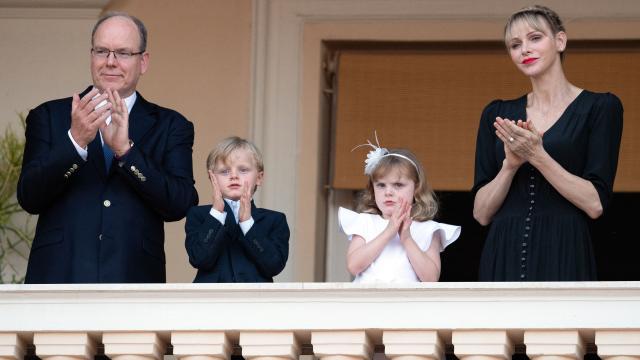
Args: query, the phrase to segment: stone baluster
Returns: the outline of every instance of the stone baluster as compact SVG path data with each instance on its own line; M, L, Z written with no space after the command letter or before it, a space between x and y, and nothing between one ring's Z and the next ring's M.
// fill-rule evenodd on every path
M526 351L530 360L583 360L585 352L585 343L577 330L527 330L524 334L524 342L526 346Z
M0 333L0 360L22 360L24 356L25 352L25 345L21 338L19 337L17 333Z
M156 333L152 332L121 332L117 333L103 333L104 353L112 360L162 360L166 350L166 346Z
M268 331L263 332L240 332L239 344L242 349L242 356L248 360L297 360L300 353L300 344L294 333L290 331Z
M383 343L385 347L385 354L389 359L396 360L444 360L444 345L436 330L428 331L420 331L386 330L383 333Z
M364 330L357 330L353 331L315 331L311 333L311 342L316 356L322 360L367 360L372 358L373 354L373 345L371 341Z
M80 359L93 360L96 353L96 341L90 337L88 333L82 332L36 332L33 337L33 343L35 346L35 352L38 357L43 360L63 360Z
M514 352L514 345L506 330L461 330L452 332L452 342L454 346L454 354L461 360L510 360Z
M605 331L595 331L595 343L598 349L598 354L602 360L640 360L640 330L609 330Z
M225 333L221 331L217 332L191 332L181 331L171 333L171 342L173 346L173 355L182 360L228 360L232 351L229 339Z

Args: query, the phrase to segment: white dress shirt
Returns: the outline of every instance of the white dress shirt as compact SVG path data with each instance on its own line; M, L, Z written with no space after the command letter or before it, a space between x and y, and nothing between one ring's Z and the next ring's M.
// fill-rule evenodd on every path
M86 161L88 156L88 151L87 147L83 148L79 146L73 138L69 128L68 135L74 146L79 155L82 159ZM124 99L126 104L129 115L133 106L137 98L135 90L132 95ZM104 105L108 102L104 99L101 103L96 106L96 109ZM111 121L111 115L105 121L108 126ZM99 132L102 146L104 145L104 141L102 137L100 130ZM99 94L95 96L99 96Z
M240 201L236 201L229 199L223 199L229 206L232 210L236 222L238 222L239 211ZM212 206L210 211L210 215L217 219L224 226L227 214L226 212L221 212L216 209ZM245 235L250 230L254 223L253 217L248 218L250 219L238 223L241 229Z

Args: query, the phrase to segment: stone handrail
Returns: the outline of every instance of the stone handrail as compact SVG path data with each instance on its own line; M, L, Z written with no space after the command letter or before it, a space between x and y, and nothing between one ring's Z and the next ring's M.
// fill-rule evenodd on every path
M567 283L442 283L368 286L348 283L204 284L0 285L0 359L18 359L33 344L40 359L89 359L101 348L112 359L161 358L170 344L175 357L196 360L228 358L234 347L239 348L246 359L293 359L305 352L324 359L363 359L372 357L375 348L382 349L387 357L396 360L423 359L442 359L447 346L462 360L510 358L516 347L525 349L530 359L543 360L549 358L580 359L589 348L603 358L640 358L640 282L571 282Z

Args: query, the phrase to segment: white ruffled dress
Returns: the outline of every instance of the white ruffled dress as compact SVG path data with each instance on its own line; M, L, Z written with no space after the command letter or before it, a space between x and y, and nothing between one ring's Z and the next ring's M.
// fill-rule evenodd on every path
M396 235L385 247L381 253L368 268L356 276L353 283L398 283L419 282L419 279L413 270L405 250L400 241L399 235ZM388 221L379 215L364 213L359 213L340 207L338 214L340 227L350 240L354 234L364 238L367 243L371 241L386 228ZM421 250L426 251L431 244L433 235L436 231L440 231L441 245L441 252L459 237L461 230L460 226L450 225L430 220L423 222L413 221L410 228L411 236Z

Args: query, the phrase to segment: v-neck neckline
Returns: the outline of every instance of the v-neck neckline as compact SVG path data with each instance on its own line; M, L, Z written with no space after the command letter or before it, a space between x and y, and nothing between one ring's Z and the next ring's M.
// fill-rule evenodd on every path
M588 90L582 89L578 95L568 104L561 114L555 121L555 122L548 127L542 134L543 137L551 130L556 127L557 124L560 123L568 112L577 102ZM523 118L527 119L527 110L526 112L528 94L525 94L521 99L522 104L522 109L524 116Z

